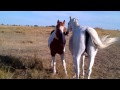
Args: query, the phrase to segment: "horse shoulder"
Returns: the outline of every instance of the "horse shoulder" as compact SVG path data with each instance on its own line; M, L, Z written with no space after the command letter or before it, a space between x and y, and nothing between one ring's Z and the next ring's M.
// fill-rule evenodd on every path
M48 45L49 47L54 38L55 34L55 30L53 30L50 35L49 39L48 40Z

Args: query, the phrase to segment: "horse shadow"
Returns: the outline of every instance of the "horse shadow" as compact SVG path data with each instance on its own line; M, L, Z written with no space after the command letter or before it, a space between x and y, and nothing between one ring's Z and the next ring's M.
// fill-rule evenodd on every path
M20 59L12 56L8 56L0 55L0 67L7 69L10 69L10 71L14 71L16 69L25 69L25 67L21 61L20 60Z
M41 61L38 59L33 58L32 60L33 61L32 65L30 62L32 62L30 61L26 63L23 62L27 59L20 60L22 59L20 58L15 57L11 56L8 56L0 55L0 67L7 69L9 69L9 70L14 72L16 69L25 69L23 70L28 69L32 69L41 70L39 71L43 70L43 65L42 61Z

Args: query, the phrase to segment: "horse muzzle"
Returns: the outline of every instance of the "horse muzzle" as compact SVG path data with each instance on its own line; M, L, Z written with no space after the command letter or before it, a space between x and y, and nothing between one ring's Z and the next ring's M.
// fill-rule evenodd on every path
M69 32L68 31L63 33L65 34L63 35L67 35L68 37Z

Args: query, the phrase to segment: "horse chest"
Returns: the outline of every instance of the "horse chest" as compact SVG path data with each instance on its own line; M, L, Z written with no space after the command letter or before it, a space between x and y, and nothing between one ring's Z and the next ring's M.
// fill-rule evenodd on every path
M60 42L59 40L53 39L53 40L50 45L51 52L54 53L62 54L64 50L65 43Z
M58 49L56 48L61 48L65 46L65 45L66 44L61 41L54 39L52 40L54 41L52 41L50 46L55 48Z

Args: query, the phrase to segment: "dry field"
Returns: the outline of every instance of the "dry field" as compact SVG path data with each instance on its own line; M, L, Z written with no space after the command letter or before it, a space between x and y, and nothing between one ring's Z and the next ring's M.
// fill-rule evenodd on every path
M67 36L66 37L67 40L65 57L67 66L68 74L70 76L66 77L65 76L60 58L60 57L57 53L56 57L57 65L57 73L56 75L52 75L50 68L50 62L51 58L49 49L47 43L48 45L48 40L50 32L54 29L51 27L37 27L17 26L0 26L0 79L72 79L72 77L74 74L73 68L72 57L70 52L68 48L68 42L71 35ZM93 67L93 70L91 76L92 79L120 79L120 43L115 43L117 44L112 45L105 49L101 50L99 50L97 54L95 59L95 63ZM106 30L96 29L98 33L100 36L110 34L111 36L115 36L120 37L120 31L110 30ZM89 58L86 58L85 63L85 72L87 75L88 59Z

